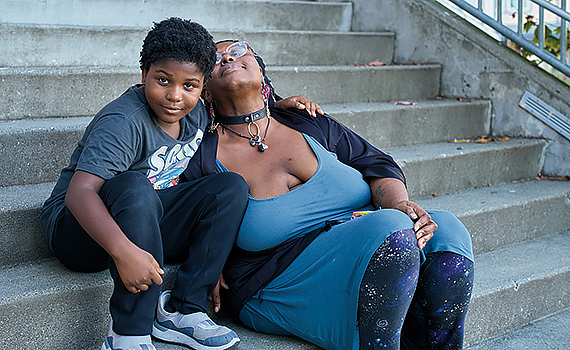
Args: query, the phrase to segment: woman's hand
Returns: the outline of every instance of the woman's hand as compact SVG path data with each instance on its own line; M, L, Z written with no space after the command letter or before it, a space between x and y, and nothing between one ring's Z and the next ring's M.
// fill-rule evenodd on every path
M214 311L217 313L220 309L221 304L220 291L220 286L228 291L229 287L225 281L223 274L221 274L217 284L212 293L209 297L208 300L212 300L214 304Z
M284 109L290 108L305 109L311 116L316 117L316 113L322 114L324 113L321 108L318 104L300 95L296 96L293 96L276 102L274 106Z
M118 256L113 258L122 281L128 291L135 294L141 291L145 291L154 284L161 285L163 281L161 276L164 272L160 267L158 263L151 254L141 249L133 244L131 247Z
M433 237L433 233L437 230L438 226L427 212L417 204L408 200L403 200L394 205L393 208L401 211L407 214L414 222L414 230L416 233L416 237L418 241L418 246L420 250L424 248L428 240Z

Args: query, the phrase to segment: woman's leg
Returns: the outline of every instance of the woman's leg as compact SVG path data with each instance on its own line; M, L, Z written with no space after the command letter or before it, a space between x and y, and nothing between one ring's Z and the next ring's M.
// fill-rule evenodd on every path
M360 349L399 349L401 328L413 296L417 281L419 268L419 252L415 235L412 228L391 234L375 252L366 269L361 283L358 304L358 325L360 344Z
M440 211L429 212L439 227L434 236L426 247L426 258L420 268L420 275L415 295L404 324L401 343L402 349L410 350L415 349L463 349L464 323L470 300L473 286L474 270L472 259L473 255L469 233L457 218L448 212ZM454 252L446 251L446 249L454 250Z
M458 254L447 252L428 253L425 261L420 270L420 277L412 305L404 326L402 344L402 349L463 349L464 323L470 300L473 283L473 263L468 259Z

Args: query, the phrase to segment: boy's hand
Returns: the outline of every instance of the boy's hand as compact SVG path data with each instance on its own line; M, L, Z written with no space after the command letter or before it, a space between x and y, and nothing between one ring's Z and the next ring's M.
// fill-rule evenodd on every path
M163 281L161 276L164 272L151 254L141 249L133 244L129 249L119 256L114 258L115 263L120 276L123 283L129 292L133 293L137 293L141 291L146 291L153 284L161 285Z
M220 294L219 289L220 291L220 286L225 289L229 289L229 287L226 283L223 275L222 273L215 288L211 295L209 296L208 300L212 300L214 304L214 310L216 313L220 310L221 302Z
M311 116L316 117L316 113L324 114L320 106L316 103L300 95L294 96L275 102L275 106L284 109L290 108L305 109Z

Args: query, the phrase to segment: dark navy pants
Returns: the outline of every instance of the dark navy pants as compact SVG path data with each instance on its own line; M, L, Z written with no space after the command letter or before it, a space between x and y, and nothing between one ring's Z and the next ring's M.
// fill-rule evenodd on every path
M161 266L166 262L181 262L170 303L173 308L183 313L206 311L206 301L216 285L224 264L234 243L247 203L248 188L242 177L234 173L224 173L212 175L165 189L156 191L144 175L134 172L126 172L106 181L99 194L112 216L129 239L140 248L152 254ZM109 269L115 284L109 305L115 332L124 335L147 335L151 333L154 314L161 286L154 285L144 292L133 294L126 289L112 260L105 251L79 225L69 210L65 208L58 219L52 239L52 248L57 258L67 267L75 271L94 272Z

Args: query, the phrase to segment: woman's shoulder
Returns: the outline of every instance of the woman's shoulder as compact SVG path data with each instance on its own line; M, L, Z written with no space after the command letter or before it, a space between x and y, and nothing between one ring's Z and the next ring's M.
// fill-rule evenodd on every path
M317 117L313 117L306 111L293 108L283 109L276 107L271 108L272 117L289 127L308 135L311 136L324 146L330 150L332 145L336 144L339 138L343 137L346 131L346 127L341 124L327 114L322 115L317 113Z

